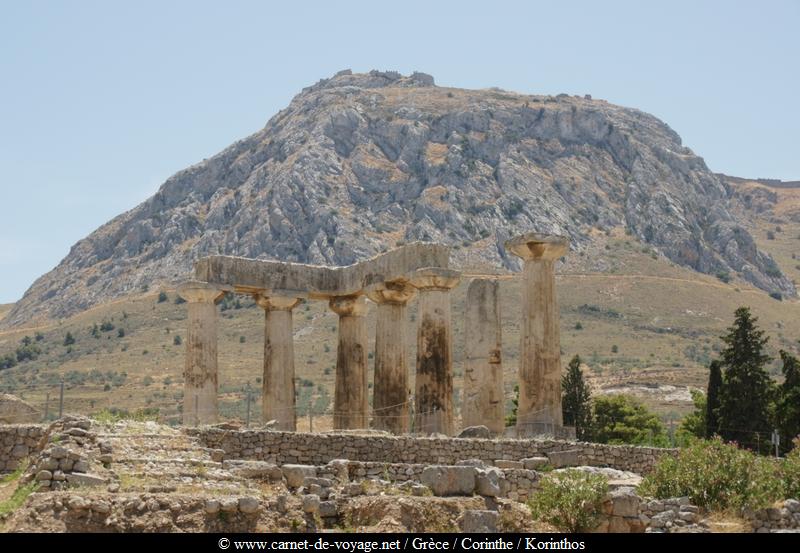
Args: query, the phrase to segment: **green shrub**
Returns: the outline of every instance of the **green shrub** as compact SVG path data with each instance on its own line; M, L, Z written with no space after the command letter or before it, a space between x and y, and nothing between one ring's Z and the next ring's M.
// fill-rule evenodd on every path
M784 498L800 498L800 438L794 440L795 447L786 457L781 466L780 476L784 486Z
M109 332L115 329L115 325L109 321L103 321L99 328L101 332Z
M75 340L72 334L68 331L65 336L63 343L64 346L67 346L75 344Z
M167 301L168 301L168 296L164 291L160 291L158 297L158 303L163 303Z
M572 469L559 472L549 473L542 479L538 490L529 501L529 507L534 518L548 522L562 531L577 532L591 530L597 526L602 504L608 491L607 479L601 475L589 474Z
M776 462L769 458L761 457L716 438L711 440L694 440L688 447L681 449L676 457L666 456L659 461L653 472L645 478L639 488L641 494L661 498L688 496L694 504L712 510L737 510L762 508L783 497L784 490Z

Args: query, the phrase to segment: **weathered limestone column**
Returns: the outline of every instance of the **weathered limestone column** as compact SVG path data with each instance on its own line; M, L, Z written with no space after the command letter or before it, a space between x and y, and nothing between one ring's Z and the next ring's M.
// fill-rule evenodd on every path
M458 284L461 275L456 271L442 268L427 268L415 272L410 283L419 290L416 375L415 390L415 417L414 432L419 433L440 433L451 436L454 430L453 419L454 412L453 402L452 346L450 290Z
M187 303L187 326L184 386L183 425L192 426L216 423L218 414L217 402L218 380L217 335L217 317L216 304L224 295L223 291L204 282L191 281L179 286L178 293Z
M570 245L567 237L530 233L505 242L506 249L524 260L522 283L522 319L519 374L519 399L517 419L517 431L521 436L537 433L557 433L563 425L561 401L561 377L559 315L555 282L555 261L566 254Z
M295 377L292 311L302 300L298 298L273 296L269 297L258 294L254 296L257 304L265 310L265 326L262 392L262 414L264 423L273 420L277 421L275 429L285 431L296 431L295 394Z
M495 279L475 279L470 284L467 291L465 310L465 361L462 412L462 427L485 425L495 434L502 434L505 428L504 413L505 408L502 364L501 359L502 344L501 331L501 317L499 297L499 282Z
M334 429L363 429L368 427L367 345L366 302L364 296L334 296L329 301L330 308L339 316L339 322L333 423Z
M373 399L373 417L372 424L374 428L400 434L409 433L409 396L406 337L407 302L415 295L415 289L406 283L400 282L390 282L377 289L368 292L368 298L377 304Z

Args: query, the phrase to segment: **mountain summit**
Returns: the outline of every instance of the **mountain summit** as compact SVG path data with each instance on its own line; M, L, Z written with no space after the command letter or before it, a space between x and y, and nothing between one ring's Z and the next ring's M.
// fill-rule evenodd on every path
M518 260L505 254L502 245L509 236L533 230L570 236L574 249L584 249L595 234L621 226L674 262L706 273L735 272L761 289L795 295L795 289L770 256L758 250L750 234L738 224L728 208L730 191L665 123L648 114L587 97L522 95L497 89L472 90L438 87L430 75L374 71L362 75L344 71L303 90L261 130L169 178L154 196L80 240L56 268L39 278L2 322L8 326L48 317L65 317L102 302L153 286L172 284L188 277L193 260L212 253L326 264L347 265L406 240L437 241L455 245L454 265L480 263L514 269Z

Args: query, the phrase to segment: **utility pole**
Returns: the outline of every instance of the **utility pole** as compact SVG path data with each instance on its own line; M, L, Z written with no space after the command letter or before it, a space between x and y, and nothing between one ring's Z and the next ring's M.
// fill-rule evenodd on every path
M59 411L59 419L63 417L64 392L64 382L63 377L60 383Z
M45 408L44 417L44 421L47 422L49 418L49 392L47 392L46 395Z
M780 436L778 430L779 429L774 429L772 435L771 439L772 443L775 447L775 457L778 458L779 456L779 452Z
M248 429L250 425L251 403L251 386L248 380L246 391L246 426Z

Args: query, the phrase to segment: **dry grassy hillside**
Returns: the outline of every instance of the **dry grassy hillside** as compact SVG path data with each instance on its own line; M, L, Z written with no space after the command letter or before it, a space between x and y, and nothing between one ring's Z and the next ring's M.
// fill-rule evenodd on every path
M628 392L641 396L667 419L675 420L690 407L689 388L706 386L704 366L720 346L719 340L738 305L750 305L768 334L774 354L780 348L795 349L800 333L800 301L777 300L743 282L722 280L678 267L619 230L599 238L593 249L571 256L558 275L564 361L579 353L588 366L591 382L599 393ZM50 414L57 413L59 382L65 378L65 410L89 413L112 407L126 409L157 408L163 420L177 420L182 396L182 370L185 328L185 305L175 303L176 294L169 289L166 301L159 302L159 291L100 306L68 319L44 326L0 332L0 357L15 350L25 335L41 350L39 357L0 372L0 390L11 392L44 409L46 394L50 393ZM221 408L224 418L245 418L244 388L249 383L254 391L253 419L258 422L263 339L263 311L243 296L220 305L219 349ZM336 317L323 302L308 302L295 310L295 348L301 416L312 403L320 414L332 403L336 341ZM501 282L504 351L507 397L513 396L519 336L519 280L507 274ZM765 217L752 225L760 246L774 255L784 271L796 279L800 274L791 255L800 252L800 224L785 221L774 239L767 239L767 230L775 225ZM453 306L456 394L460 392L463 355L463 304L466 287L464 283L455 290ZM409 324L409 366L414 367L415 307L412 302ZM330 425L328 417L316 415L315 430ZM65 347L64 340L69 331L76 343ZM465 271L480 274L480 267ZM596 271L599 262L605 271Z

